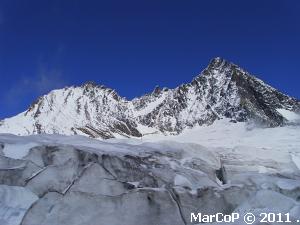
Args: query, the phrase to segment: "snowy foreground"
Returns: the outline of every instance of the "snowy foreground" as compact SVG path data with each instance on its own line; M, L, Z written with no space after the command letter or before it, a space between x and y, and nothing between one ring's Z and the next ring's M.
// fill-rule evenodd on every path
M22 137L5 134L0 134L0 225L172 225L198 224L191 222L191 213L213 215L217 213L230 214L235 212L241 215L250 212L258 216L261 212L290 213L291 224L299 224L295 221L300 218L300 129L296 126L277 128L251 128L243 123L231 123L224 126L224 121L218 121L213 126L196 128L173 137L166 137L152 134L141 139L115 139L107 141L101 141L80 136L41 135ZM235 224L245 224L242 219ZM279 223L260 223L253 224L281 224Z

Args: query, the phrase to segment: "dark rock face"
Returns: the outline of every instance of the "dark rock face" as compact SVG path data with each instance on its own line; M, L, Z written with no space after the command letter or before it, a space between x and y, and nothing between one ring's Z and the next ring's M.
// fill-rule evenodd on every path
M17 123L14 121L15 117L0 122L0 132L6 132L24 135L45 133L72 134L82 134L97 138L109 139L120 135L127 137L140 137L144 135L143 126L150 128L156 132L161 132L171 136L181 133L184 129L193 127L197 125L209 125L218 119L227 118L234 122L244 122L253 121L264 126L272 127L285 125L286 119L276 109L284 109L300 113L300 101L288 96L271 87L234 64L220 58L216 58L211 61L206 69L190 83L182 85L174 89L161 88L157 86L152 92L141 97L128 101L120 96L112 89L89 82L79 87L71 87L59 90L55 90L46 95L41 97L25 112L17 116Z
M275 109L285 109L297 112L299 112L300 108L300 102L296 99L290 97L265 84L261 81L250 75L246 73L241 73L240 70L235 68L235 71L232 78L236 83L239 89L238 93L241 97L241 106L246 112L245 116L252 119L256 119L261 122L265 123L269 126L279 126L284 124L285 120Z

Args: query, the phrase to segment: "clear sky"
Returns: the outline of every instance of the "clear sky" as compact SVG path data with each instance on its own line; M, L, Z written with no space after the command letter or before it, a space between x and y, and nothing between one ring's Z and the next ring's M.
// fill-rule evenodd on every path
M0 118L8 117L25 110L33 100L52 89L72 85L77 85L90 80L116 89L119 94L130 99L151 91L155 85L173 87L188 82L205 68L212 57L220 56L237 64L277 88L300 99L300 0L213 0L94 0L0 0Z

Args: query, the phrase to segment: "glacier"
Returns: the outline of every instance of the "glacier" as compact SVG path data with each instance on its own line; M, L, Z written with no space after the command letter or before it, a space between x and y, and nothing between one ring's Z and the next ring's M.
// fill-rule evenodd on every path
M235 212L242 214L250 211L259 217L260 212L272 212L289 213L294 225L300 217L300 172L299 168L300 144L299 126L290 126L271 128L249 127L248 123L232 123L226 120L218 122L211 126L199 126L190 134L188 130L177 136L167 136L154 134L141 138L98 140L83 136L45 135L17 136L10 134L0 134L0 203L0 224L19 225L132 225L176 225L195 224L190 222L190 214L197 211L211 216L217 213L229 214ZM242 220L238 224L244 224Z

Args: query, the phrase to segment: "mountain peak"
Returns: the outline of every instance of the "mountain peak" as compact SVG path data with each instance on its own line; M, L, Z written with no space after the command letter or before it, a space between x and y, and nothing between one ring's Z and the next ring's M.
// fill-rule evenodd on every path
M159 95L162 91L162 90L159 85L156 85L153 91L152 92L153 95Z
M221 80L225 80L232 77L231 76L234 74L232 73L237 67L237 66L223 58L219 57L214 57L216 58L211 59L207 67L198 75L193 79L192 83L199 85L198 82L203 83L201 82L205 82L206 79L211 79L215 80L216 79Z
M218 56L219 57L213 57L215 58L211 59L211 63L218 63L223 61L227 61L223 58Z
M216 58L213 58L210 62L208 66L208 68L219 68L223 66L227 66L227 65L231 64L229 61L223 58L219 57L214 57Z
M97 86L97 83L94 81L87 81L82 85L85 86Z

